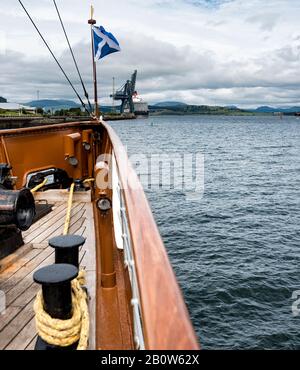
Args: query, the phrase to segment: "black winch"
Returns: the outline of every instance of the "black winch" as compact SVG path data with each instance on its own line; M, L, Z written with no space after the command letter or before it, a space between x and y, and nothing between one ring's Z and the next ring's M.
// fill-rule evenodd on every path
M11 167L7 164L0 164L0 259L5 257L10 254L23 245L23 241L21 232L29 229L33 222L36 213L35 208L35 203L34 198L30 190L26 188L19 190L12 190L14 180L10 175Z

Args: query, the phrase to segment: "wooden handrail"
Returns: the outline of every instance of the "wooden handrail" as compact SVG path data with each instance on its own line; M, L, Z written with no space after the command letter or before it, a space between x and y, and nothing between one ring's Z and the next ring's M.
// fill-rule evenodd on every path
M85 124L90 125L95 125L96 123L92 121L88 121L84 122L72 122L56 124L50 124L39 126L23 128L5 129L0 129L0 136L4 136L19 135L23 133L35 133L41 131L45 132L46 131L61 129L63 129L79 127Z
M133 168L127 159L127 154L123 145L114 130L107 124L103 122L103 128L107 133L113 147L127 209L128 220L132 241L141 300L142 316L146 348L152 350L172 350L199 349L199 345L185 304L182 295L155 222L148 202L141 184ZM125 169L123 163L127 164Z

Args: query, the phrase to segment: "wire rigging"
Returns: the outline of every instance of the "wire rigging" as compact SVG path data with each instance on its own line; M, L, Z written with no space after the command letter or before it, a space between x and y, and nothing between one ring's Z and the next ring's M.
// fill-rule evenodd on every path
M86 112L92 117L94 116L88 111L88 110L85 104L69 78L58 60L53 52L45 39L41 33L39 29L32 18L24 5L21 0L18 0L23 9L41 38L52 56L60 69L68 82L75 93L77 97L81 103Z
M57 12L62 28L67 42L69 47L70 52L72 56L76 69L78 73L79 78L81 82L84 94L88 102L91 113L93 110L92 106L89 99L89 96L82 78L82 76L79 69L78 64L75 57L72 47L70 43L69 38L66 31L61 15L56 2L57 1L53 0L53 2Z

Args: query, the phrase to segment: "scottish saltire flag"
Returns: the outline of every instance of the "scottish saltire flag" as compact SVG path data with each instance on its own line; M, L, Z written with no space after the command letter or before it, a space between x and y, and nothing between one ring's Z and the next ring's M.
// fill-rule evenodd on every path
M118 42L114 36L110 33L105 30L104 27L100 26L100 27L93 26L93 32L95 51L95 59L98 60L103 58L108 55L112 53L118 52L121 50Z

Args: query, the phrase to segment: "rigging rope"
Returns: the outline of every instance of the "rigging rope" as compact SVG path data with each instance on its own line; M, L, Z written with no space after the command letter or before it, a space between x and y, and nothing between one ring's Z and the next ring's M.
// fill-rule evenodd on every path
M82 78L73 50L70 43L69 38L66 31L61 15L56 2L57 1L53 0L54 5L55 7L60 21L65 37L68 44L69 48L71 54L77 71L81 82L84 94L88 102L91 113L93 110L92 106L89 99L89 96Z
M88 110L85 104L69 78L58 60L51 49L47 42L41 33L39 29L32 18L24 5L21 0L18 0L23 9L41 38L44 43L52 56L60 69L68 82L75 93L77 97L81 103L83 107L88 114L89 115L94 118L93 116Z

